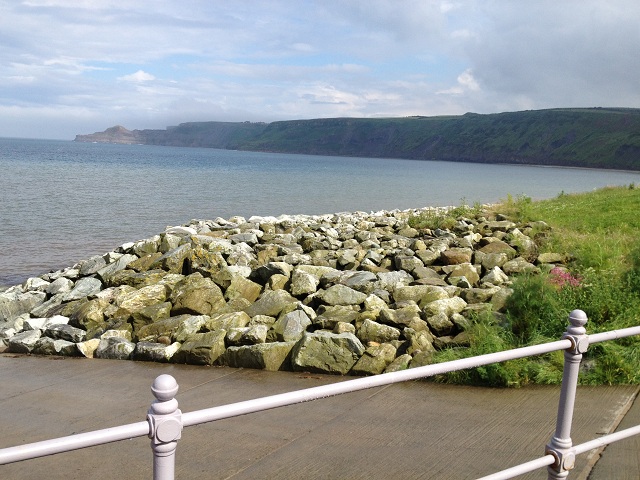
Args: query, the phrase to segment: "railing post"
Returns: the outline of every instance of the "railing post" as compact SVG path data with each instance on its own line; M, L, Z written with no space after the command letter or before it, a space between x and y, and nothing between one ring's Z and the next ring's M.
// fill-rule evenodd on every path
M147 417L149 425L149 436L154 457L153 468L153 480L174 480L175 466L175 453L177 446L177 441L181 436L183 425L181 412L178 408L178 403L175 397L178 390L178 385L175 379L171 375L163 374L154 379L151 389L156 399L151 405Z
M563 377L555 433L546 447L545 454L550 454L554 456L556 461L548 467L548 480L565 479L575 465L575 455L572 449L571 429L578 376L582 354L588 350L589 338L584 327L587 322L587 315L581 310L574 310L569 315L569 326L562 339L568 339L572 342L572 346L564 352L564 362Z

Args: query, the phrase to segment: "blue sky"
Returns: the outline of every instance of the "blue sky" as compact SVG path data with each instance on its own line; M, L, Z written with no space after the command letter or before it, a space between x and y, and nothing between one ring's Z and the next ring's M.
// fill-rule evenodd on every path
M635 0L492 1L418 0L266 0L262 1L192 0L158 2L154 0L0 0L0 136L72 139L79 133L92 133L119 124L131 129L160 128L188 121L267 121L327 117L375 117L485 113L559 107L621 106L640 107L640 68L637 50L640 43L640 3Z

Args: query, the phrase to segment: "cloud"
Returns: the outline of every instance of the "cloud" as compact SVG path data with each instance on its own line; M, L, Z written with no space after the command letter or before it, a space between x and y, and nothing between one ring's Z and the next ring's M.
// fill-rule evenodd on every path
M130 82L137 83L142 83L150 81L155 80L154 76L142 70L139 70L134 73L129 75L118 77L118 81Z
M0 6L0 111L15 116L15 121L0 122L0 136L59 136L66 138L120 124L133 128L160 128L183 121L206 120L272 120L334 116L385 116L453 114L570 106L640 106L640 67L635 60L640 39L640 4L635 0L600 1L588 0L505 2L478 0L364 0L309 2L258 0L254 2L214 2L195 0L187 8L176 2L108 0L31 0L23 2L3 2ZM47 121L38 121L38 110Z

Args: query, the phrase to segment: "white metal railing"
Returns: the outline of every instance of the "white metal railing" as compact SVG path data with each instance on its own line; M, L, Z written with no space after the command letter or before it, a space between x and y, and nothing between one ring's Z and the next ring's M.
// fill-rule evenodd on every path
M26 460L142 436L149 436L154 456L153 471L153 480L173 480L175 471L175 452L184 427L195 425L371 388L530 356L564 350L565 360L555 433L546 447L545 456L485 477L481 480L508 479L547 466L549 479L565 479L574 466L575 456L640 433L640 425L573 446L570 435L580 362L583 354L591 344L640 334L640 326L596 334L587 335L584 326L588 320L586 315L581 309L570 312L568 329L559 341L414 368L402 371L361 378L185 413L180 412L175 396L178 390L178 384L172 376L164 374L157 377L152 384L151 390L156 399L151 405L146 421L23 445L0 449L0 465Z

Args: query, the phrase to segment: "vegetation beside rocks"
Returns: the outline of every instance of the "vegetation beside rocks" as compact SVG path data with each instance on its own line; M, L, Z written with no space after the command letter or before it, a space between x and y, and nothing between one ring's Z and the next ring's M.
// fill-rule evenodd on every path
M534 202L525 197L509 198L498 205L392 211L198 220L82 261L68 268L36 277L0 293L0 351L125 359L357 375L376 374L558 339L566 329L568 312L578 307L588 313L588 333L637 325L640 318L640 250L636 244L640 223L635 214L640 206L640 191L631 186ZM501 386L560 382L562 372L562 352L551 355L514 361L440 376L435 381ZM591 346L583 363L582 383L637 383L640 361L637 339L628 339Z
M566 252L566 264L532 275L519 276L511 286L513 292L508 301L501 321L494 316L480 317L471 332L471 349L450 349L438 354L435 361L444 361L509 348L514 348L558 339L566 329L568 313L577 307L588 314L587 333L594 333L640 325L640 245L637 240L640 233L640 192L633 183L627 187L603 189L587 193L567 195L561 192L555 199L535 202L526 197L508 198L493 209L519 222L542 218L551 226L551 230L533 235L541 252ZM592 345L584 356L580 382L587 384L639 383L640 379L640 343L636 337ZM520 385L530 383L557 383L561 381L563 359L561 351L549 356L529 360L525 359L439 377L440 381L498 385Z

